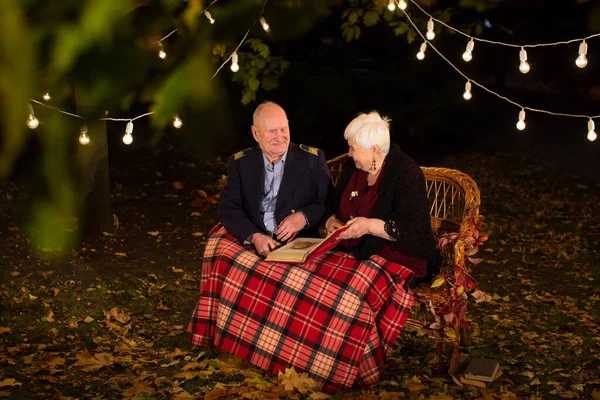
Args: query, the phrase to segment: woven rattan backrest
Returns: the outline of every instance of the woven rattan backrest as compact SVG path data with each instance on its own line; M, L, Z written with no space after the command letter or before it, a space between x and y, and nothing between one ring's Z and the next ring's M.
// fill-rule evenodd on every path
M477 185L469 175L455 169L432 167L421 167L425 175L432 227L437 234L452 231L458 231L463 223L466 216L473 210L478 214L480 203L480 193ZM342 165L347 158L347 153L328 161L333 184L337 185L340 177Z

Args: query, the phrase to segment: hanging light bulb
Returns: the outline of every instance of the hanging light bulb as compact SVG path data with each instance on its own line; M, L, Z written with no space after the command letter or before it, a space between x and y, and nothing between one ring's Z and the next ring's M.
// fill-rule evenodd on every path
M28 104L29 114L27 121L27 126L31 129L36 129L39 125L39 120L35 117L33 108L31 104Z
M587 52L587 44L584 39L579 47L578 56L575 63L576 63L577 67L582 68L586 66L588 61L586 56Z
M159 58L164 59L167 57L167 54L162 43L160 42L158 42L158 47L159 49L158 54Z
M235 72L239 71L238 56L236 52L234 52L232 56L231 72L232 70L235 74Z
M90 143L90 138L87 134L88 130L86 125L82 125L81 128L80 132L79 141L81 145L86 145Z
M527 74L530 70L530 66L528 62L527 61L527 53L523 46L522 48L521 46L520 55L519 53L520 61L519 69L522 73Z
M465 85L465 90L463 96L464 99L466 100L470 100L472 97L471 88L471 84L470 80L468 80Z
M524 130L526 126L525 121L525 111L523 107L519 113L518 121L516 125L517 129L522 131L523 130Z
M132 121L131 121L127 123L126 127L125 134L122 139L124 144L129 145L133 142L133 138L132 134L134 126Z
M465 52L464 52L462 58L463 56L464 61L469 62L472 60L472 53L474 46L474 41L472 38L467 44Z
M260 23L265 31L268 32L270 31L270 27L263 16L261 16L259 20Z
M594 141L597 139L597 135L595 131L595 126L594 121L590 118L588 122L588 131L587 138L588 140L593 142Z
M399 2L399 6L400 10L404 11L407 7L407 4L405 0L400 0Z
M208 20L209 20L212 25L213 23L214 25L215 21L212 17L209 11L207 10L203 12L205 13L204 14Z
M51 100L51 97L49 93L47 91L43 96L43 100L47 101Z
M174 118L173 122L173 126L178 129L182 127L183 123L179 116L177 114Z
M431 16L427 24L427 27L426 38L431 41L432 40L435 38L434 26L434 22Z
M425 58L425 52L427 47L427 43L425 42L423 42L418 53L417 54L417 59L422 60Z
M388 7L387 5L388 10L392 12L395 11L396 7L395 0L389 0Z

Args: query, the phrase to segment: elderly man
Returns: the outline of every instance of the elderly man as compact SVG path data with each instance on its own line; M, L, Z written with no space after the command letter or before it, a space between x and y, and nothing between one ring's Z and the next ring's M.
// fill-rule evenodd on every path
M323 152L313 147L291 143L288 119L283 108L272 102L265 102L257 107L253 116L252 134L258 145L232 155L229 162L227 187L222 191L219 212L221 220L226 229L241 242L249 241L253 244L257 252L264 256L284 242L291 240L299 234L303 236L318 236L318 224L325 211L325 202L330 180L329 172Z

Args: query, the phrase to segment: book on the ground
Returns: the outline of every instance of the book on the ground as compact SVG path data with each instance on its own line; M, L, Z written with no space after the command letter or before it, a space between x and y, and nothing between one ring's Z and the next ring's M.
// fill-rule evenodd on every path
M267 255L265 261L297 263L302 263L310 258L330 250L338 244L337 238L348 226L343 226L335 231L325 239L319 238L296 238L283 246L278 248Z
M460 375L460 382L464 384L469 385L480 387L487 387L491 382L486 382L478 380L465 378L465 376L464 375ZM495 381L502 375L502 370L503 369L499 368L496 373L494 377L492 382Z
M493 382L495 378L500 366L496 360L487 358L473 358L469 363L467 367L464 372L464 378L474 380L486 382Z

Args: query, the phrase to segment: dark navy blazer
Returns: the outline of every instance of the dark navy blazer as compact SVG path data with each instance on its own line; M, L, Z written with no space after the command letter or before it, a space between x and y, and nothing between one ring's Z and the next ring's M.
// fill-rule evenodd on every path
M325 212L325 204L330 181L329 170L322 150L290 143L284 166L284 173L277 197L275 212L275 218L277 225L289 214L302 211L308 219L308 225L299 233L299 237L318 236L318 226ZM264 164L262 152L258 145L232 155L229 160L227 186L221 191L219 214L221 221L227 230L243 243L253 233L266 231L260 210L264 189Z

